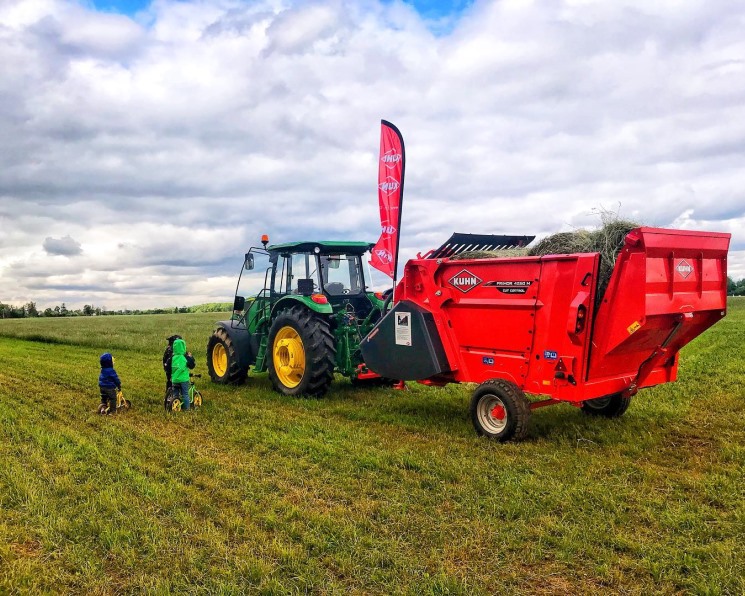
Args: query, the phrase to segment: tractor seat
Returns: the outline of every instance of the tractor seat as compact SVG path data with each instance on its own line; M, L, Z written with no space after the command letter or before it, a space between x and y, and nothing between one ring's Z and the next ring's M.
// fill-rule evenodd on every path
M345 288L343 284L339 282L332 282L325 285L325 291L330 295L337 296L342 295Z

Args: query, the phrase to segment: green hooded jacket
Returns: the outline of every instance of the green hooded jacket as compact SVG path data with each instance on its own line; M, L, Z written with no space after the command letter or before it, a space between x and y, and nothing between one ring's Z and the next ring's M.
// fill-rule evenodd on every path
M176 339L173 344L173 354L171 364L171 379L173 383L189 382L189 369L193 369L195 366L194 358L186 355L186 346L183 339Z

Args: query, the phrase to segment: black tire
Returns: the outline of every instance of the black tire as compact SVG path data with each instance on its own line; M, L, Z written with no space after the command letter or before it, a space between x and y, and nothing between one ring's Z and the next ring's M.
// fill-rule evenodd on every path
M531 411L529 402L522 390L513 383L502 379L491 379L479 385L473 393L470 406L471 419L477 434L502 442L513 440L519 441L527 436Z
M326 393L333 379L336 352L334 338L327 320L307 308L300 306L293 306L279 314L272 323L269 333L267 358L269 375L273 388L284 395L321 397ZM297 336L294 344L303 355L303 365L294 369L291 383L289 375L283 370L277 371L275 367L275 360L279 362L288 355L279 344L275 346L278 335L292 334L292 329ZM292 370L288 364L288 370Z
M107 413L108 407L108 405L106 404L101 403L99 406L97 411L99 415L103 415Z
M223 327L218 327L208 341L206 358L208 370L212 381L219 384L240 384L244 382L248 373L248 366L241 366L239 355L231 338Z
M122 406L121 405L122 409L127 409L127 410L131 408L131 401L127 399L124 399Z
M164 400L164 408L167 412L171 411L171 404L174 397L174 392L172 387L166 389Z
M629 406L632 398L624 396L621 392L583 402L581 408L585 414L593 416L600 416L608 418L617 418L621 416L625 413Z

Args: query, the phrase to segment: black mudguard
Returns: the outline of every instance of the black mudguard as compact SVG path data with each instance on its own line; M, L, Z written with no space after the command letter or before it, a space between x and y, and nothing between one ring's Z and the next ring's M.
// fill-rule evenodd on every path
M239 363L241 367L247 367L255 363L259 345L259 340L258 335L249 333L247 329L242 325L237 325L235 321L228 320L226 321L219 321L218 325L224 329L232 341L239 358Z
M400 301L391 311L387 313L363 340L361 344L361 349L365 364L370 369L383 377L401 380L423 380L450 371L448 361L432 314L409 301Z

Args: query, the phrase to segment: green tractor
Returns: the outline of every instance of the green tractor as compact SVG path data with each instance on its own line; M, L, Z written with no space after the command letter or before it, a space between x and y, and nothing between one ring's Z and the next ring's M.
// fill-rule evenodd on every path
M212 382L224 384L243 383L251 366L254 372L268 371L273 388L282 394L320 397L325 394L336 372L348 377L357 385L393 384L365 368L359 347L361 341L383 314L387 296L369 290L362 258L374 245L366 242L298 242L268 246L268 238L262 237L263 248L252 247L246 255L237 288L231 320L220 322L207 343L207 365ZM256 296L247 300L239 294L243 272L257 270L256 260L268 258L263 288Z

